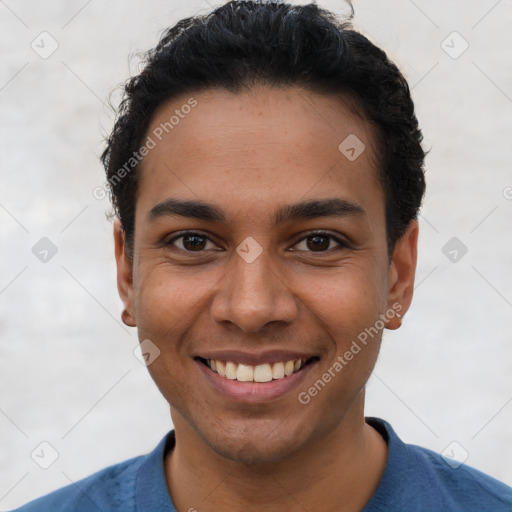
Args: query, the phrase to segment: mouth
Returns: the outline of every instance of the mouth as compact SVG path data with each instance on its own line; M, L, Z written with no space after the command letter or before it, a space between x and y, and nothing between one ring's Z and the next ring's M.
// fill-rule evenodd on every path
M286 379L291 376L300 372L320 359L319 357L315 356L307 358L290 359L285 361L268 362L256 365L245 364L233 361L227 361L198 357L194 358L220 377L226 380L250 383L266 383Z

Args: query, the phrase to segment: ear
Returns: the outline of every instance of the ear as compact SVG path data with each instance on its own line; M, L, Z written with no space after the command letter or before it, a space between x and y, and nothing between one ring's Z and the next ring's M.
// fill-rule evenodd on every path
M124 305L124 310L122 315L122 319L125 324L134 328L136 324L133 307L133 268L132 263L128 257L125 241L125 234L120 221L117 217L114 222L114 228L113 228L115 248L115 254L117 269L117 279L118 291Z
M386 328L391 330L398 329L401 324L403 315L407 312L412 301L414 286L414 282L417 260L417 243L419 230L419 226L417 220L412 220L403 236L396 242L389 271L388 288L388 311L394 311L395 313L386 323Z

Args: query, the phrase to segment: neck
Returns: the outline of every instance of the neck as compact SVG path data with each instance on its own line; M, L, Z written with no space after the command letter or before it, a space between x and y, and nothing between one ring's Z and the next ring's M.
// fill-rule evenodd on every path
M387 446L381 435L364 421L362 399L337 427L319 440L303 447L300 451L278 462L269 463L247 464L225 458L211 449L180 415L173 414L176 438L176 448L166 457L165 468L167 483L177 510L198 510L205 512L224 510L266 511L271 512L314 510L344 512L361 510L375 492L385 467L387 456Z

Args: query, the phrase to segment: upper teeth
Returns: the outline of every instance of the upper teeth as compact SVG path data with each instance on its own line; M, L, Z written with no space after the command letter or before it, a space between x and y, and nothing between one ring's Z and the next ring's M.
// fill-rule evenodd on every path
M300 369L306 361L301 359L291 360L284 362L269 363L261 364L256 366L236 363L229 361L226 362L210 359L206 361L210 368L221 376L232 380L236 380L246 382L268 382L274 379L281 379L292 374Z

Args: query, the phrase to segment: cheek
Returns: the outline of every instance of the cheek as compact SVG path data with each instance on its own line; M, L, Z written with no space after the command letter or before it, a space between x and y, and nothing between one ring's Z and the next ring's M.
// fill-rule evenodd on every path
M386 304L385 286L386 282L385 276L370 265L346 264L335 273L331 269L325 276L313 275L306 277L302 276L298 287L301 300L318 321L327 328L335 340L347 342L348 337L355 336L364 329L375 323Z
M312 321L323 328L330 340L330 348L324 364L322 377L333 382L324 399L335 403L353 398L364 385L372 372L379 352L382 329L380 318L386 307L385 292L385 277L374 266L354 263L345 265L337 274L330 273L328 278L308 278L309 284L303 277L301 289L310 291L303 293L301 298L314 317Z
M135 290L134 305L139 339L142 341L148 339L158 347L159 355L147 368L152 378L163 395L171 405L181 411L187 409L187 403L196 403L198 399L193 388L187 385L188 380L187 374L194 363L189 355L192 341L192 330L196 329L208 290L213 284L203 275L191 275L185 271L173 272L167 265L156 265L152 268L141 268Z
M214 282L213 276L208 277L205 273L189 271L174 271L165 265L157 265L150 269L141 268L134 298L134 305L140 339L148 338L153 339L156 344L161 346L161 350L167 350L172 346L176 351L180 346L180 339L194 323L203 307L203 302Z

